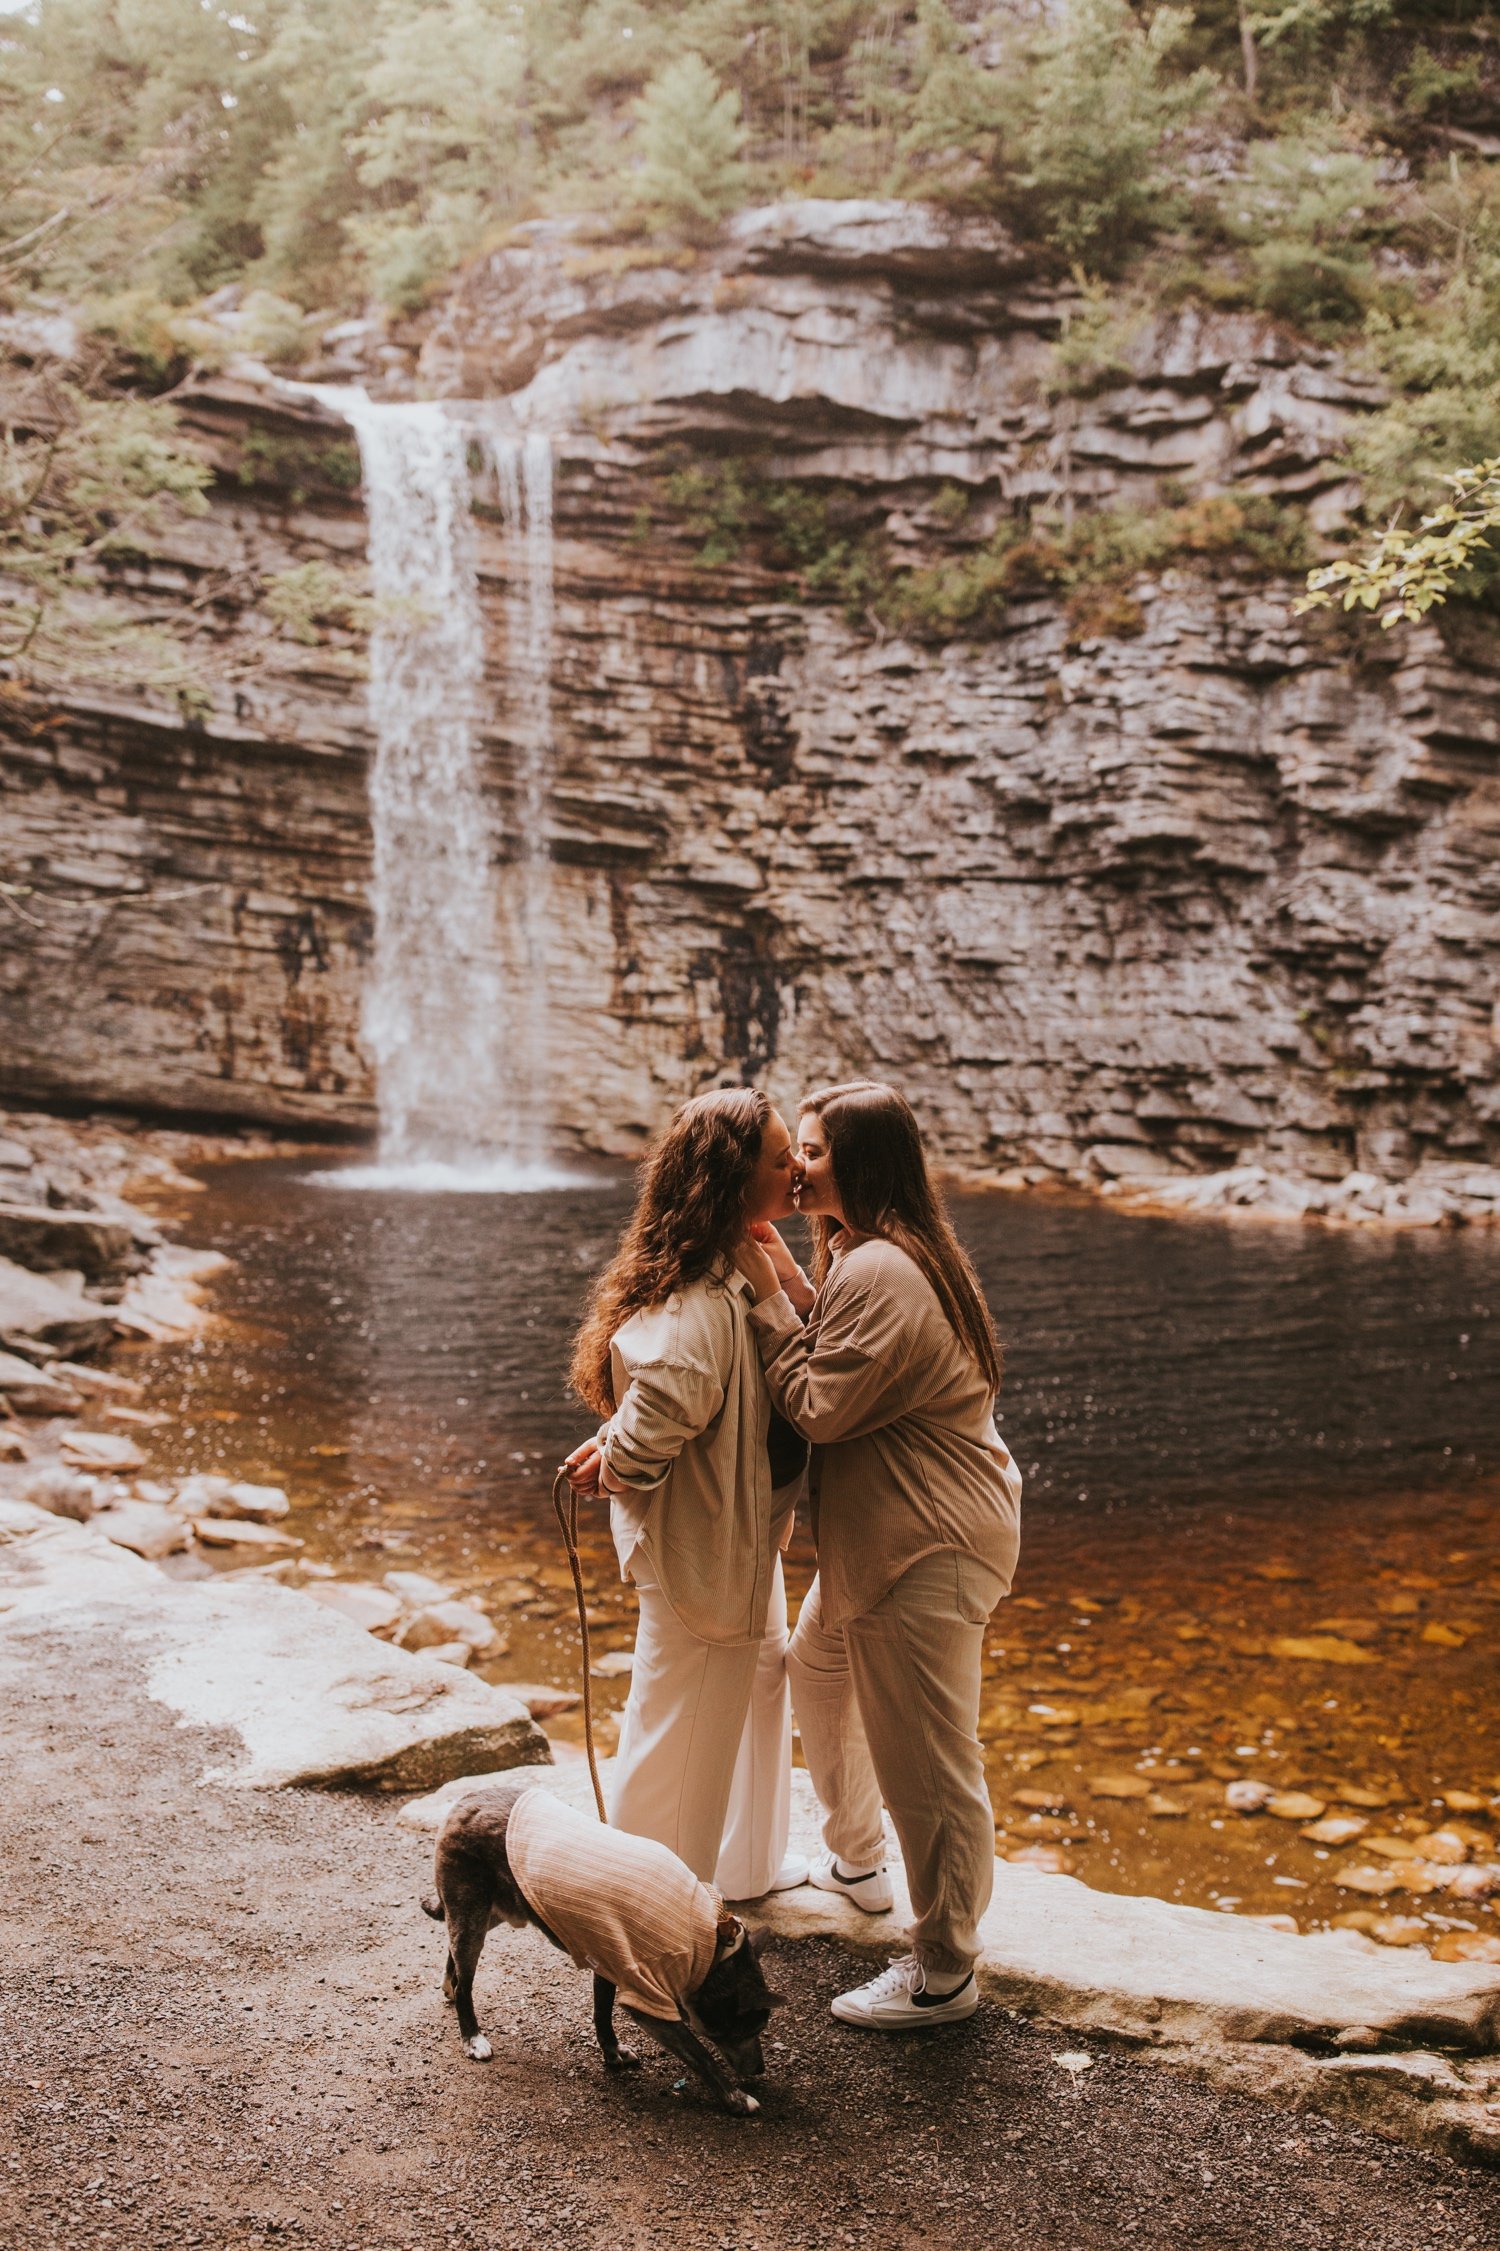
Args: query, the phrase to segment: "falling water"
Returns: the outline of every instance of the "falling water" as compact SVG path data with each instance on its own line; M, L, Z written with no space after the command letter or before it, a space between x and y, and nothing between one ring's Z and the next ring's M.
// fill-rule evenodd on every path
M507 611L511 721L516 748L517 974L513 980L512 1053L516 1076L531 1089L532 1138L523 1152L534 1159L539 1153L538 1130L547 1115L547 936L550 924L551 859L546 836L546 813L552 760L553 576L552 459L550 439L534 432L521 438L491 434L488 447L511 551Z
M484 627L479 599L468 459L471 432L440 404L376 404L359 391L322 389L317 395L348 419L360 449L377 620L372 634L369 701L377 748L370 776L375 940L362 1029L376 1069L380 1131L379 1165L342 1171L344 1184L513 1190L560 1184L572 1177L545 1164L546 1106L540 1081L545 1013L545 877L531 863L542 852L550 694L539 682L550 653L550 465L522 456L529 552L545 549L546 604L528 593L520 670L527 722L522 794L524 959L508 981L499 945L495 829L480 785L478 751L484 712ZM530 497L545 492L546 516Z

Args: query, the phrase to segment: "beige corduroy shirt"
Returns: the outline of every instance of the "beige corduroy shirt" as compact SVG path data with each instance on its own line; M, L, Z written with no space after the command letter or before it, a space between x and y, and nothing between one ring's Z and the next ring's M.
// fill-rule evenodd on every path
M771 1403L749 1317L752 1292L742 1276L732 1273L695 1283L625 1321L611 1342L615 1413L597 1434L605 1463L627 1490L611 1496L611 1524L624 1578L638 1543L674 1615L697 1638L722 1645L758 1640L764 1635L774 1557L770 1472L767 1445Z
M950 1548L974 1557L996 1573L1008 1592L1019 1550L1020 1475L994 1424L994 1400L982 1372L960 1343L926 1277L906 1252L880 1238L865 1238L838 1257L804 1325L782 1291L753 1308L751 1316L775 1406L814 1445L810 1481L824 1618L836 1628L870 1610L908 1568L928 1554Z

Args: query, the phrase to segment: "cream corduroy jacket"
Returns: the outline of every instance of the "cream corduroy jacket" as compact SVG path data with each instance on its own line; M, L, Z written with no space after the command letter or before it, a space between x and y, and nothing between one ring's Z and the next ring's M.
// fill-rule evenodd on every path
M598 1434L603 1459L627 1491L611 1497L611 1524L623 1577L630 1579L630 1558L640 1545L675 1616L697 1638L721 1645L759 1640L764 1634L773 1561L772 1498L767 1442L771 1401L748 1316L753 1294L743 1277L733 1273L696 1283L628 1319L612 1339L611 1355L616 1411Z

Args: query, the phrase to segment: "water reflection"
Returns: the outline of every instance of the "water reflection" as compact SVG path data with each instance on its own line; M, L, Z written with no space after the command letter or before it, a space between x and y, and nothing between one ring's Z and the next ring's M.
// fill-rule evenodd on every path
M1497 1930L1491 1908L1349 1892L1341 1855L1283 1821L1227 1818L1224 1784L1244 1775L1338 1808L1351 1785L1382 1803L1381 1827L1416 1835L1455 1792L1473 1829L1469 1852L1500 1858L1489 1806L1500 1806L1500 1749L1491 1730L1500 1603L1500 1236L1384 1236L1132 1219L1086 1204L966 1195L955 1206L1007 1341L1003 1428L1027 1475L1022 1573L989 1638L984 1723L1002 1850L1041 1853L1103 1885L1322 1921L1353 1911L1450 1941ZM570 1682L577 1661L570 1598L547 1498L553 1464L588 1426L564 1385L568 1341L590 1277L609 1253L630 1201L628 1174L528 1197L344 1192L279 1161L218 1167L190 1211L191 1240L222 1246L237 1262L221 1293L226 1317L204 1339L153 1359L152 1400L175 1413L150 1442L160 1469L221 1468L287 1483L308 1556L364 1576L411 1565L435 1571L490 1608L508 1637L490 1677ZM628 1647L633 1612L598 1515L581 1529L601 1647ZM788 1581L801 1594L813 1561L799 1542ZM606 1718L624 1691L599 1683Z

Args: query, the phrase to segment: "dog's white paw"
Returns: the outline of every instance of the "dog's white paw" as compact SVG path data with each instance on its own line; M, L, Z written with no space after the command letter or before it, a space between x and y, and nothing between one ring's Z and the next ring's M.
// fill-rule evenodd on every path
M487 2037L479 2034L463 2042L464 2053L472 2060L481 2061L491 2060L493 2056L493 2049Z
M742 2089L734 2089L728 2099L728 2106L735 2115L748 2116L757 2114L761 2107L759 2101Z

